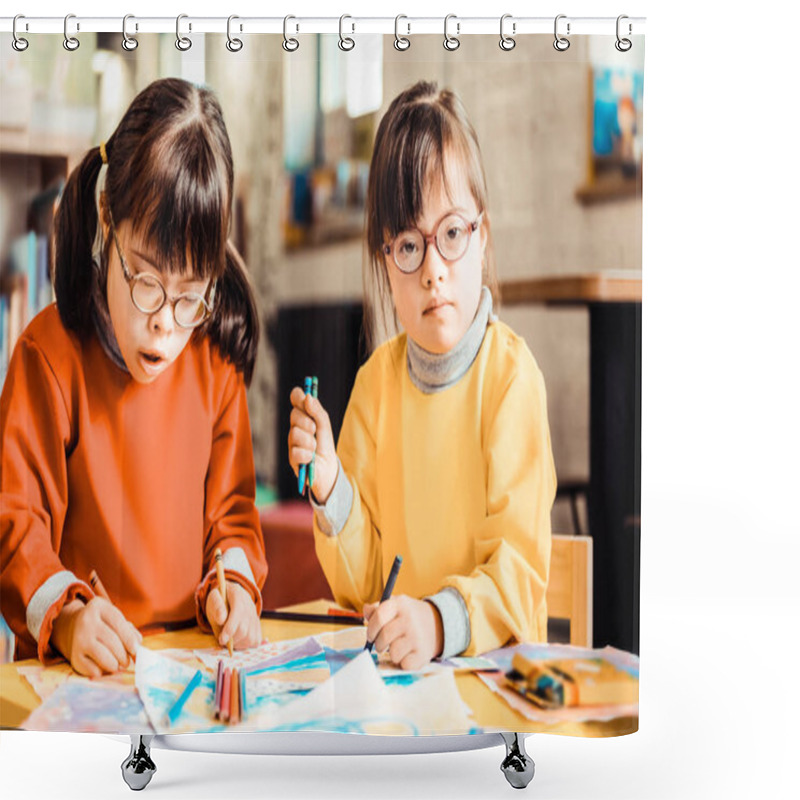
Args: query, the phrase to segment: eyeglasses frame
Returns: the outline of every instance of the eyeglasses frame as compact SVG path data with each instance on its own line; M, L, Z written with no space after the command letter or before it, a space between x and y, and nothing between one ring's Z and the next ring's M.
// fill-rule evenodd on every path
M385 257L391 255L393 261L400 272L405 275L411 275L417 272L425 261L428 245L433 244L442 259L449 263L455 263L463 258L469 248L471 237L483 221L484 214L482 210L474 221L470 223L460 214L451 212L446 213L439 219L434 227L434 233L426 236L419 228L413 227L405 229L398 234L410 231L417 231L423 239L424 247L420 263L414 270L408 271L402 269L397 261L394 252L394 243L398 237L394 237L391 243L382 245ZM451 216L456 216L466 223L469 237L463 254L455 259L448 259L441 253L436 238L439 227L445 219Z

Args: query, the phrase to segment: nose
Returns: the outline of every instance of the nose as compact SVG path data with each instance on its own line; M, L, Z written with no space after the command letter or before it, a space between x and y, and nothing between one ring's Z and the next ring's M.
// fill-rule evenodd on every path
M167 334L173 331L175 324L172 307L169 302L165 302L159 310L149 315L148 324L152 332L157 332L163 334Z
M420 268L420 276L424 287L428 288L444 280L448 266L440 254L436 246L435 242L428 242L422 264Z

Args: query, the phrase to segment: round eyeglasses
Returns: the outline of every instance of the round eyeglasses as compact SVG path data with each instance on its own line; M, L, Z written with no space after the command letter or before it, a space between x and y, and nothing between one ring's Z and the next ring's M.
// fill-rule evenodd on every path
M452 213L446 215L438 222L432 235L426 236L417 228L410 228L399 233L390 244L384 244L383 251L386 256L391 255L397 267L404 273L409 274L415 272L423 264L429 242L434 243L438 252L445 261L454 262L463 257L469 246L472 234L482 222L483 211L474 222L469 223L461 215Z
M169 297L162 283L155 275L145 272L134 274L129 270L109 209L110 227L125 278L130 288L131 299L135 307L143 313L150 315L158 312L166 302L170 302L175 322L179 327L191 329L200 325L209 317L213 310L213 305L216 288L216 281L211 285L208 300L202 295L192 292L183 293L173 297Z

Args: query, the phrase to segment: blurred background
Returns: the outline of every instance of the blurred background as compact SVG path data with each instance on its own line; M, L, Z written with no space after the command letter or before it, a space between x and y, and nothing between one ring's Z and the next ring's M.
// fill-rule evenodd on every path
M396 52L393 37L359 35L353 52L340 52L337 36L303 35L297 52L284 53L279 35L245 36L242 52L228 53L223 35L194 35L189 52L177 52L172 34L140 36L137 51L125 53L116 34L81 34L79 50L66 53L60 36L38 35L25 53L15 53L7 36L0 43L0 381L17 336L31 316L53 299L49 276L51 217L66 175L87 149L108 137L136 93L157 77L176 76L211 86L220 99L233 148L236 176L233 239L247 262L261 307L264 335L249 398L261 506L298 496L286 455L289 390L308 374L320 375L320 396L338 430L355 373L367 355L361 329L364 199L373 139L382 114L399 91L424 77L459 93L481 142L489 191L489 204L501 295L500 317L525 338L545 375L553 448L561 490L553 512L553 530L589 534L591 325L590 304L575 295L558 298L540 281L586 275L638 284L640 310L642 241L642 116L644 40L636 37L631 53L617 53L613 36L574 37L568 52L556 53L550 36L528 36L511 53L499 50L496 36L470 36L457 52L445 52L439 36L413 36L410 50ZM626 525L638 524L638 502L626 510ZM638 362L628 364L638 385ZM638 459L633 477L638 498Z

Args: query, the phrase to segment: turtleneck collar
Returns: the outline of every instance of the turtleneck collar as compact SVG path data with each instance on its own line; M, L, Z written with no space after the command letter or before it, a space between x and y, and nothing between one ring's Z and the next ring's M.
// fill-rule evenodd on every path
M415 386L424 393L429 394L441 391L455 384L467 371L472 364L480 349L488 325L497 319L492 310L492 298L490 290L485 285L481 291L481 297L475 317L462 338L450 351L442 354L429 353L407 336L407 360L409 375Z

